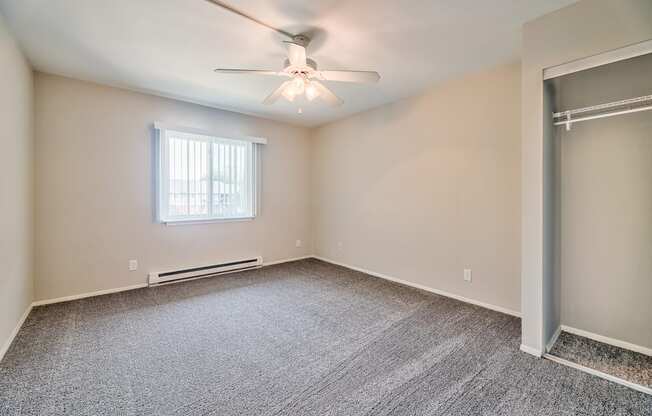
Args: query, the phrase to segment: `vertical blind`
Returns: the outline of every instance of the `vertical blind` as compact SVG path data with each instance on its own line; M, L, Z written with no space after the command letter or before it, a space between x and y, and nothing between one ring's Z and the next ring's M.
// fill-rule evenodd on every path
M251 218L255 216L256 182L256 145L250 141L227 139L166 129L161 131L159 193L159 216L162 221Z

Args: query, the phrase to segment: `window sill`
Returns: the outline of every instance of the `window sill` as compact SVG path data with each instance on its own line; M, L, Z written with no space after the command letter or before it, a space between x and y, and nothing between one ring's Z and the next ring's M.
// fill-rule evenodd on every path
M167 226L190 225L195 225L215 223L241 222L246 221L251 221L256 217L240 217L236 218L216 218L194 219L186 219L166 220L162 220L159 222Z

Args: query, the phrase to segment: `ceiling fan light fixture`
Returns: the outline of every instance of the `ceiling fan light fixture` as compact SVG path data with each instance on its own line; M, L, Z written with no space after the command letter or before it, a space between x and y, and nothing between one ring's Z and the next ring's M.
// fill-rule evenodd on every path
M306 90L306 84L309 82L301 76L296 76L285 88L282 94L288 101L293 102L296 97L303 95Z
M283 92L282 94L288 101L293 102L297 94L291 84L290 86L286 87Z
M314 84L309 82L307 86L305 88L305 92L306 98L310 101L311 101L318 97L320 94L319 90L316 88Z
M300 76L296 76L298 77L295 77L290 88L292 88L294 92L294 95L300 95L304 93L306 84L306 80Z

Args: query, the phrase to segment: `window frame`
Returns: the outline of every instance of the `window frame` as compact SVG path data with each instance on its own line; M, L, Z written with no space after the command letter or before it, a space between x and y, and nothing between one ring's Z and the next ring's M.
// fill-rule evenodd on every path
M265 138L253 137L230 138L220 134L187 127L171 127L156 121L154 125L155 133L155 179L154 183L155 193L155 212L156 222L168 225L197 224L223 222L251 221L259 215L260 205L260 192L262 182L260 172L260 145L264 145L268 142ZM169 190L169 170L165 167L169 165L168 142L168 132L173 132L186 136L192 136L193 141L204 141L208 143L209 164L207 168L211 176L208 187L208 207L212 210L213 197L212 193L213 179L212 163L213 159L212 148L214 141L251 142L251 176L252 183L251 196L251 215L236 217L222 217L214 215L192 215L177 217L168 216Z

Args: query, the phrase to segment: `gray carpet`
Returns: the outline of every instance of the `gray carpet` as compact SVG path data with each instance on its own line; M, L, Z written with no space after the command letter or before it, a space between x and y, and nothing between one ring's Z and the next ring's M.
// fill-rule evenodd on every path
M392 283L315 260L306 260L220 277L69 302L34 309L0 366L0 415L10 415L452 415L652 415L652 397L519 351L520 327L519 319Z
M567 360L623 379L640 385L652 388L652 357L642 354L592 340L587 338L565 332L562 332L549 354L551 354Z

